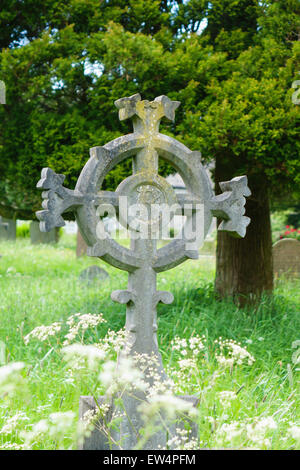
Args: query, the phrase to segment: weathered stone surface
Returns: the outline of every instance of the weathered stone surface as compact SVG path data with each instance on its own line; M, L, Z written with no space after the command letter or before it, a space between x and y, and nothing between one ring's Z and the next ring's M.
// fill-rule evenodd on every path
M84 240L79 230L77 232L76 255L78 258L87 254L87 245Z
M127 355L133 357L140 354L154 355L158 362L158 371L161 381L166 380L157 341L157 303L162 302L168 304L173 301L172 293L156 291L157 273L173 268L188 259L197 259L200 247L209 231L213 216L218 216L223 220L219 229L228 231L233 236L244 237L250 219L244 216L245 197L251 195L245 175L220 184L223 193L215 197L208 175L201 163L201 153L190 150L175 139L159 133L160 120L164 117L174 120L176 110L180 103L162 95L153 101L141 100L140 94L122 98L115 102L121 120L133 118L133 133L118 138L103 146L90 149L90 158L81 172L74 191L63 187L64 175L58 175L49 168L44 169L37 187L48 190L42 193L44 210L37 213L42 232L64 225L62 213L73 210L82 235L88 246L87 255L100 258L119 269L128 271L128 286L126 290L112 292L112 299L126 306L126 331L128 335ZM122 226L130 229L132 245L128 248L120 245L105 232L103 208L114 208ZM168 244L157 250L157 243L161 228L168 227L163 216L171 208L176 216L184 208L185 222L181 232ZM114 193L101 190L103 181L112 168L130 156L132 159L133 174L121 182ZM187 191L178 195L169 183L158 174L158 161L159 157L170 163L182 177ZM132 449L136 444L136 436L127 418L122 420L120 437L125 439L125 449ZM124 402L128 415L138 429L142 425L137 412L137 399L126 395ZM147 445L150 450L166 443L166 436L157 433ZM102 436L94 435L86 445L90 448L106 448ZM137 204L145 210L130 219L130 208ZM81 403L81 413L91 405L91 400L84 396ZM155 204L159 210L155 215L150 211ZM124 208L124 200L130 203Z
M44 232L40 230L39 222L35 221L31 221L30 226L30 235L31 243L34 244L46 244L57 243L58 239L58 229L56 228L51 229L49 232Z
M16 221L11 219L7 219L2 217L0 217L0 239L3 240L12 240L12 241L16 240Z
M109 274L103 269L96 265L92 265L82 271L79 276L79 280L88 284L91 284L96 281L104 281L109 279Z
M295 239L290 239L286 238L280 240L273 245L273 259L274 273L276 277L283 275L289 278L300 277L300 242Z
M251 192L247 184L247 176L235 177L231 181L219 183L223 193L211 199L210 204L213 215L222 218L223 220L218 228L221 231L228 231L233 237L242 238L246 235L246 228L250 222L250 218L245 216L244 217L246 197L250 196Z

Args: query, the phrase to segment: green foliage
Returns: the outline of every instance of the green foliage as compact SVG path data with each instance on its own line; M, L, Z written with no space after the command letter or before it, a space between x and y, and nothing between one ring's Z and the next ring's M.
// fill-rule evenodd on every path
M16 230L16 234L17 238L29 238L30 236L30 227L29 223L22 223L21 225L17 225Z
M296 39L299 29L298 0L257 2L253 0L219 1L208 2L201 0L178 1L154 0L116 1L78 0L35 2L6 2L0 16L1 35L0 74L7 86L7 104L0 107L0 191L1 195L0 210L6 216L14 215L23 219L32 218L32 213L40 208L40 193L35 189L42 167L50 165L55 171L66 175L66 185L73 188L81 169L88 158L90 146L102 145L124 133L130 132L130 125L118 121L114 100L139 92L148 100L162 94L183 102L176 114L176 123L162 122L162 132L175 136L193 149L201 149L204 159L221 157L230 165L234 160L234 173L265 174L271 187L291 190L299 185L299 141L298 136L299 118L298 107L291 102L292 83L296 78L299 66L299 43ZM130 161L112 171L104 187L112 190L130 171Z

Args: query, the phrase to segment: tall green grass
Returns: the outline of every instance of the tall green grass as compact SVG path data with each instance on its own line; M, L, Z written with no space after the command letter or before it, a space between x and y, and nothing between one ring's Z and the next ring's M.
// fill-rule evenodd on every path
M219 411L216 402L216 391L227 390L239 391L239 406L233 413L232 419L257 417L271 415L276 417L281 424L273 437L272 448L293 448L295 444L284 437L285 430L291 422L296 423L300 420L299 405L299 372L292 362L292 343L300 339L300 311L299 280L291 281L283 280L277 282L273 297L263 297L258 307L239 309L230 299L221 301L215 297L213 285L214 275L214 258L202 257L197 261L188 261L179 267L158 275L158 289L172 291L175 298L173 304L158 306L158 338L165 366L176 365L170 341L177 336L187 338L194 334L205 335L207 343L206 361L199 372L199 394L203 400L202 405L203 433L201 440L203 447L213 444L213 429L207 415L217 420ZM115 303L109 297L113 290L126 288L127 274L109 266L99 260L86 257L77 259L75 252L75 238L64 234L57 245L31 245L29 240L19 240L15 243L0 242L0 339L5 345L4 358L6 362L23 361L27 364L30 390L30 398L19 397L14 401L13 409L24 409L31 420L35 421L52 412L71 410L78 412L79 396L89 394L89 388L84 382L71 385L65 381L66 365L55 348L48 356L49 345L36 342L25 345L23 338L35 327L65 320L74 313L102 313L107 323L98 327L93 336L95 342L106 334L108 329L119 330L125 325L125 307ZM216 390L203 394L203 390L210 386L210 378L217 367L214 355L214 341L220 337L240 341L256 359L254 365L224 375L217 381ZM78 280L80 271L93 263L106 269L110 275L109 281L86 285ZM55 448L54 442L44 443L41 448ZM3 415L1 425L6 421Z

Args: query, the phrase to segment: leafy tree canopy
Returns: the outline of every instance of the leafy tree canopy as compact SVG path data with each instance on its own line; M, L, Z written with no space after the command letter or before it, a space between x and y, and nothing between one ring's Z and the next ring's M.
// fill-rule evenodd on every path
M0 107L0 175L0 213L10 216L14 213L21 218L31 218L34 211L40 208L40 194L35 188L42 167L48 166L67 176L66 184L73 187L81 169L88 158L90 147L103 144L120 135L131 131L128 122L120 123L113 103L116 99L139 92L148 100L164 94L183 103L176 113L176 125L164 121L164 132L175 136L194 150L201 149L204 158L208 160L221 155L233 169L232 173L264 173L273 188L295 188L299 181L299 140L296 135L300 109L291 101L291 87L299 69L299 4L297 0L264 1L248 0L185 1L133 0L81 0L5 1L0 16L0 78L5 81L7 89L7 105ZM129 171L128 165L119 165L105 182L107 188L113 188Z

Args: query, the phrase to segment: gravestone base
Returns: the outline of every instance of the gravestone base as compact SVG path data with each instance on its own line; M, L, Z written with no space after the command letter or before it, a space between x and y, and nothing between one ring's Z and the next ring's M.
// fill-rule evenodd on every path
M58 242L59 234L59 230L60 229L56 228L53 229L48 232L41 232L39 228L39 222L33 220L30 224L30 235L31 243L34 244L47 244L56 243Z
M120 447L113 443L121 443L122 450L133 450L136 445L136 438L126 417L120 425L120 430L111 432L112 442L110 443L105 433L101 429L103 426L103 420L99 420L89 436L84 439L78 446L78 450L120 450ZM182 421L172 422L168 422L168 418L163 418L167 425L168 430L160 430L155 432L147 441L143 447L143 450L156 450L165 447L168 440L172 437L176 437L176 430L181 430L185 429L185 423ZM97 412L97 408L108 402L105 396L98 397L97 404L92 396L81 396L79 404L79 419L83 420L86 412L90 411ZM123 401L128 414L136 426L137 421L141 420L140 415L137 419L134 415L138 414L131 407L136 407L136 403L140 404L140 401L137 401L130 397L126 405L126 397ZM191 421L189 422L190 430L189 439L198 439L198 424ZM191 403L196 407L199 402L198 397L186 395L177 397ZM105 417L105 422L110 422L113 412L112 405ZM175 447L169 446L170 450L177 450Z
M16 239L16 220L4 218L5 217L0 217L0 240L8 240L15 241Z

